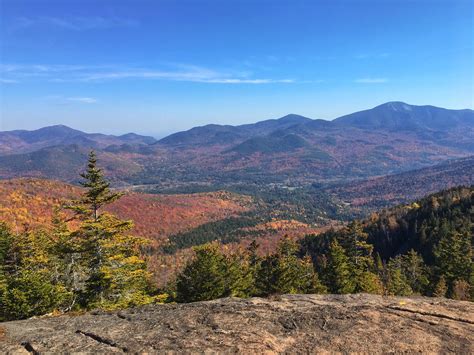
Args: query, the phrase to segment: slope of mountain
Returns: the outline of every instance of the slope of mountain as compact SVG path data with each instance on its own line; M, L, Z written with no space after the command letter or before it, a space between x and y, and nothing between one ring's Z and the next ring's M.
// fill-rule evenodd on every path
M358 112L337 118L334 122L343 126L350 126L368 129L407 130L448 130L465 127L474 127L474 114L472 110L451 110L430 106L419 106L411 105L401 102L388 102L372 109Z
M168 236L193 229L203 224L237 215L254 208L253 198L221 191L207 193L175 195L159 195L132 193L127 194L109 207L109 211L125 219L133 219L135 223L134 233L162 243ZM77 198L82 192L81 188L58 181L39 179L14 179L0 181L0 221L4 221L14 230L22 230L26 225L30 228L43 227L47 228L51 225L54 209L68 201Z
M239 144L231 149L231 151L246 155L256 153L268 153L285 152L290 153L297 149L306 147L309 144L302 138L293 134L285 134L279 131L271 135L262 137L260 136L251 138Z
M150 144L156 142L155 138L138 135L131 133L120 136L116 136L93 133L87 133L67 127L63 125L56 125L32 131L21 130L0 132L0 154L15 154L32 152L49 147L76 144L85 147L99 149L115 144L123 144L127 143L138 144Z
M226 145L246 139L255 136L263 136L277 130L283 130L296 125L306 123L312 121L311 119L301 116L293 114L289 114L281 118L262 121L252 124L248 124L236 126L211 124L204 126L193 128L189 130L172 134L160 140L158 144L166 146L182 147L191 146L203 146Z
M398 174L385 176L366 180L353 182L330 188L328 190L339 198L350 203L352 207L371 210L392 205L409 202L434 192L457 186L469 186L474 185L474 156L447 161L434 166L410 171Z
M423 256L425 263L429 266L433 266L438 244L442 238L445 238L453 233L467 238L470 242L474 244L474 216L472 212L474 207L474 185L467 187L458 187L438 192L424 197L414 202L393 207L375 212L360 223L368 236L368 242L374 246L374 252L379 253L384 261L403 254L412 249ZM328 253L330 241L336 238L343 244L352 238L350 229L342 229L338 231L332 231L316 236L307 236L304 243L305 251L309 253L316 259ZM469 250L459 249L459 253L470 253Z
M76 181L83 168L85 162L90 148L81 144L74 144L70 145L46 147L29 153L6 155L0 155L0 174L3 178L22 177L46 177L58 179L65 181ZM140 172L142 167L137 163L120 155L103 152L100 155L101 163L111 180L119 182L115 177L125 177Z
M450 110L428 106L415 106L397 102L391 102L368 110L341 117L333 121L315 120L296 115L289 115L279 119L238 126L209 125L173 134L156 142L151 138L128 134L120 137L83 133L61 126L31 132L17 131L0 133L0 178L30 176L53 177L72 182L79 168L79 159L74 158L75 150L86 151L92 147L98 151L99 158L107 162L105 169L108 175L118 184L155 184L154 188L163 189L184 185L208 186L217 185L282 183L292 186L308 185L316 181L325 183L340 182L401 172L431 166L449 159L465 157L474 154L474 112L470 110Z

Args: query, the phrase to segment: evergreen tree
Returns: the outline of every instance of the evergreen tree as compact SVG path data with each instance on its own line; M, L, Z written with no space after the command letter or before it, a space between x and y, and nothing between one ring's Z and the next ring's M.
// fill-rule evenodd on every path
M405 275L402 269L402 260L400 256L397 256L389 261L387 268L388 270L388 279L386 287L386 292L390 295L405 296L410 296L413 292Z
M282 294L287 293L325 293L326 289L319 280L318 276L314 270L310 257L302 259L297 256L299 250L298 245L293 241L285 237L280 243L276 253L265 258L262 262L256 281L258 295Z
M51 256L51 246L53 242L49 235L40 231L36 232L27 232L12 236L3 225L0 229L0 302L2 306L0 310L0 320L21 319L50 312L56 309L61 309L72 295L57 278L54 272L55 266L54 260Z
M365 271L356 275L355 282L356 288L355 286L354 292L358 292L374 294L383 294L384 288L379 276L374 273L369 271Z
M189 262L181 273L177 276L177 298L178 302L191 302L209 300L224 297L228 288L227 285L226 274L227 264L225 258L219 250L217 244L208 244L194 248L195 256L193 260Z
M79 228L71 233L63 245L70 254L70 259L79 254L81 259L76 261L85 269L86 277L83 288L79 291L82 304L88 307L96 307L113 308L151 302L152 298L148 295L150 286L149 281L150 275L146 268L146 264L139 254L140 247L147 243L144 239L128 235L133 226L133 222L122 220L108 213L99 213L102 207L120 198L122 194L111 192L109 184L105 179L101 170L97 166L97 161L94 151L89 156L87 171L80 175L85 179L81 184L87 189L79 200L73 202L68 208L73 210L81 223Z
M88 158L88 163L86 172L79 175L85 180L79 183L86 189L86 191L81 198L73 203L69 208L75 211L79 215L83 215L87 219L92 217L94 221L98 220L100 208L117 200L124 194L120 193L113 193L110 189L110 185L106 180L101 169L97 167L97 158L95 152L91 151Z
M373 259L372 255L373 251L373 246L367 242L368 238L368 233L364 232L361 222L356 220L356 221L351 222L345 231L343 241L339 241L344 248L349 259L354 266L354 272L365 272L373 269Z
M378 294L383 292L383 287L378 275L373 273L375 268L374 264L374 260L372 255L374 246L368 243L368 233L364 232L362 224L360 221L355 221L350 223L348 227L344 231L344 237L341 242L344 248L349 261L351 265L351 271L354 282L354 290L351 292L359 292L374 293Z
M472 255L472 243L470 235L468 233L462 234L456 231L449 231L444 233L435 249L435 260L437 273L445 277L448 289L448 295L451 295L453 288L454 280L463 280L469 283L473 266Z
M442 274L436 285L433 293L433 297L446 297L447 291L447 287L445 278Z
M411 288L415 293L420 294L424 294L429 283L427 267L425 265L422 257L412 249L406 254L402 256L401 264L402 270Z
M242 269L243 267L244 278L248 287L245 292L245 296L252 296L258 294L257 283L256 279L259 272L261 268L262 258L258 256L258 251L259 245L254 239L247 248L245 255L245 259L242 264L243 264Z
M331 292L341 294L352 293L355 289L355 284L351 270L349 259L345 253L344 248L340 245L336 239L330 244L328 262L325 275L328 287L330 288Z

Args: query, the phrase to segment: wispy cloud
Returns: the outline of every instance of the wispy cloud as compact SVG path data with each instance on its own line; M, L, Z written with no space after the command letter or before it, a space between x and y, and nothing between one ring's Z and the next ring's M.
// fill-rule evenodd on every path
M390 53L386 52L382 52L380 53L359 53L355 55L354 56L355 59L361 59L359 60L368 59L377 59L386 58L390 56Z
M63 105L69 105L77 103L80 104L94 104L99 102L99 100L95 98L86 96L79 96L69 97L62 95L48 95L41 97L38 99L45 100L46 100L52 104Z
M362 78L354 80L355 83L368 84L376 84L387 83L389 79L385 78Z
M90 97L71 97L67 98L68 101L72 101L81 103L90 104L97 103L98 101L97 99Z
M51 82L103 82L128 79L135 80L152 80L181 81L201 83L220 84L253 84L294 83L298 81L290 78L263 78L253 77L251 72L247 71L238 72L232 71L220 71L194 65L182 64L176 63L168 64L159 69L151 68L138 68L122 66L96 66L66 65L4 65L0 66L0 71L13 80L16 78L29 78L32 80L45 80Z
M19 83L19 81L17 80L12 79L8 79L0 78L0 83L5 84L12 84Z
M125 18L109 16L106 17L102 16L96 16L62 17L40 16L35 16L31 17L17 17L14 22L13 22L6 27L11 31L16 31L39 27L54 27L74 31L83 31L97 29L104 29L120 27L132 27L140 24L137 20Z

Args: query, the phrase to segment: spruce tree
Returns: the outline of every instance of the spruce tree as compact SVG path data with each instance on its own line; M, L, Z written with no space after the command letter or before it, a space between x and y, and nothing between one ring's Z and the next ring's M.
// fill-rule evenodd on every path
M86 191L79 200L75 201L69 208L73 210L79 215L83 215L87 218L92 217L96 222L99 215L99 209L104 206L113 202L120 198L124 194L111 192L110 185L106 180L101 169L97 167L97 158L95 152L91 151L88 158L88 163L86 172L79 174L84 180L79 183L86 189Z
M328 260L326 271L326 275L327 284L332 293L345 294L354 292L356 286L354 281L350 263L343 247L342 247L335 238L330 245Z
M287 238L281 240L276 253L265 258L262 262L256 280L258 295L265 295L291 293L326 293L326 288L320 281L318 276L314 269L310 258L306 257L302 259L298 257L299 247L295 242Z
M50 312L57 309L62 309L64 304L68 304L71 294L57 277L55 270L56 263L51 251L53 240L49 234L39 231L22 233L12 236L4 226L0 226L0 306L0 320L9 320L25 318Z
M448 295L451 295L453 288L454 280L463 280L469 283L473 266L472 255L472 243L469 230L464 233L451 230L444 233L434 251L436 269L437 273L445 277L448 289Z
M422 257L412 249L406 254L402 256L401 265L404 274L411 288L415 293L420 294L424 294L429 284L428 271Z
M402 260L400 256L396 257L391 259L388 263L387 270L388 268L388 278L386 287L386 291L389 295L406 296L410 296L413 292L405 275L402 269Z
M339 241L344 248L348 257L354 266L354 270L362 272L368 271L372 269L374 263L372 254L373 252L373 245L368 243L368 233L364 232L361 222L356 220L350 223L348 227L344 231L344 239Z
M121 197L122 193L115 193L110 190L110 185L104 177L101 169L97 167L97 160L93 150L89 156L87 171L80 176L84 179L81 183L86 189L81 198L73 202L68 208L74 211L80 223L80 227L70 233L68 240L64 243L65 249L69 249L69 253L80 255L80 260L75 261L85 269L86 279L80 293L82 305L90 307L114 308L151 302L152 298L148 295L150 286L149 282L150 274L147 270L145 261L140 257L140 248L146 244L146 240L128 234L133 227L133 222L120 219L111 214L99 211L101 208Z
M182 272L177 276L177 302L189 302L210 300L222 297L226 294L227 286L226 274L227 264L224 256L219 250L217 244L208 244L194 248L195 256L186 266Z

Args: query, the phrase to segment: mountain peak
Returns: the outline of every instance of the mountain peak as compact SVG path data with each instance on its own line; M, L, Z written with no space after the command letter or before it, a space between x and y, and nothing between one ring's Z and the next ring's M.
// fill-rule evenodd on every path
M276 120L280 122L301 123L311 121L311 119L300 115L294 114L288 114L284 116Z
M83 132L74 129L65 125L61 124L56 124L58 125L54 125L48 126L35 130L37 132L41 131L46 132L50 131L51 132L78 132L82 133Z
M412 111L413 107L413 106L403 102L397 101L391 101L393 102L388 102L380 105L374 108L375 109L388 109L392 111L402 112L407 111Z

